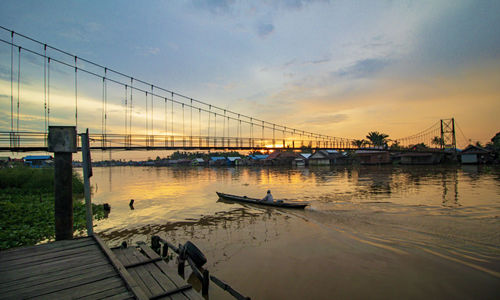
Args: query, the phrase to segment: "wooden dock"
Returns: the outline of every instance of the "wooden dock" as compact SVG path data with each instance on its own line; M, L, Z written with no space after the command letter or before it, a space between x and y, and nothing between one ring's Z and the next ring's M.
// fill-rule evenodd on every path
M40 245L3 251L0 252L0 299L101 299L105 298L116 299L204 299L192 287L176 274L168 270L165 262L150 248L144 244L140 245L140 251L134 247L110 250L98 236L66 240Z

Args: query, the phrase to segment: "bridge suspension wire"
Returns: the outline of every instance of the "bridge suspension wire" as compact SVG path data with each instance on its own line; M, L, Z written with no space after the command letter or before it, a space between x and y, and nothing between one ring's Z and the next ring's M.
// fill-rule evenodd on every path
M11 31L11 70L10 74L11 80L11 125L10 132L12 133L14 130L14 101L13 82L14 78L13 80L14 56L14 31Z
M74 56L75 64L75 123L76 131L78 128L78 100L77 83L77 69L78 71L77 62L77 56Z
M211 112L211 106L209 106L208 120L207 135L207 145L208 147L208 142L210 138L210 132L211 114L210 110Z
M461 134L464 139L464 144L461 145L461 147L465 147L469 144L471 143L471 139L470 139L466 137L458 123L458 122L455 121L455 123Z
M193 114L192 107L193 109L192 102L193 102L191 98L190 113L190 146L192 147L193 131Z
M45 43L44 48L44 57L43 55L44 61L44 129L46 135L48 131L47 116L47 56L46 54L47 46ZM44 139L45 141L47 140L45 139Z
M174 131L174 99L174 95L172 92L171 97L172 98L171 105L171 146L175 145L174 144L174 139L173 135Z
M254 118L253 117L251 122L258 122L262 121L264 126L267 124L266 128L272 128L272 124L276 129L276 127L283 128L284 126L269 122L261 120ZM174 94L178 96L183 99L190 100L187 96L159 87L155 85L154 87L161 91ZM90 65L100 68L106 68L106 67L91 61L84 58L79 58L79 60L84 62ZM68 52L52 46L47 45L47 47L62 54L70 56L75 56ZM26 39L41 45L46 45L41 42L37 40L22 34L16 33L19 36ZM128 78L133 78L130 76L120 72L113 69L107 68L111 72L120 76ZM243 117L247 119L247 120L239 120L245 123L250 124L249 120L251 117L246 115L240 114L242 118ZM202 105L209 106L210 104L204 102L196 99L192 99L194 103L195 102ZM0 25L0 29L14 33L14 32ZM148 85L150 84L146 82L138 79L136 79L139 83ZM238 113L229 110L227 112L234 116ZM215 106L213 108L221 111L224 109L219 107ZM86 70L85 69L86 73L92 74L93 72ZM59 62L68 65L61 61L57 61ZM108 78L108 81L114 81L112 80ZM314 136L318 136L315 133ZM117 83L121 82L115 81ZM10 43L13 44L13 41Z
M148 117L149 119L148 104L148 93L149 92L145 91L145 96L146 114L146 119L145 117L146 125L146 131L145 136L146 134L147 143L149 140L149 124Z
M133 107L133 78L131 78L130 89L130 103L129 120L129 133L127 134L131 135L132 131L132 125Z
M17 101L16 128L16 133L19 134L19 124L20 104L20 95L21 75L21 47L18 47L18 62L17 90Z
M151 85L151 134L154 135L154 87L155 86Z
M265 124L274 125L275 129L278 124L270 123L265 121L252 118L252 122L256 121L260 121L262 125L263 129L268 128L272 129L274 127L268 126ZM241 120L241 117L251 118L240 114L235 115L239 115L239 119L232 117L227 117L230 119L237 120L237 122L241 122L245 123L250 124L250 122L246 120ZM68 66L74 68L74 66L69 65L69 64L59 60L48 57L47 60L52 60L63 65ZM106 76L105 82L107 83L109 81L118 84L127 85L121 82L110 78ZM100 77L102 76L93 72L80 68L81 71L94 76ZM171 91L172 101L179 104L184 103L173 99L174 95L179 95ZM135 87L131 85L131 91L135 89L135 90L139 91L146 92L145 90ZM31 50L27 50L27 51L36 55L44 56L38 53ZM207 112L211 111L211 105L209 105L209 110L199 108L203 111ZM105 73L107 73L108 69L104 67ZM133 83L134 78L130 77L130 78ZM197 102L194 98L192 102ZM163 97L160 95L156 95L154 96ZM0 39L0 41L5 42L5 41ZM157 87L157 89L164 90L162 89ZM107 123L107 117L105 121ZM227 111L234 114L233 112ZM84 60L83 58L79 60ZM190 106L189 104L186 105Z
M127 102L128 94L128 85L125 85L124 90L124 107L125 111L124 122L124 127L125 135L128 135L128 126L127 122L128 116L128 100Z
M50 62L51 60L49 56L47 59L47 126L50 126ZM47 128L48 130L48 127Z

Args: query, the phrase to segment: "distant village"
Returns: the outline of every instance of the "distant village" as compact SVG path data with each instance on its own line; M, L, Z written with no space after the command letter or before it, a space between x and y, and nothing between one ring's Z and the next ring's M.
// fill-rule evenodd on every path
M478 164L500 164L500 133L496 134L485 147L480 144L470 145L463 149L449 149L429 148L422 144L408 149L389 147L382 142L387 135L372 132L382 137L381 142L373 147L364 147L363 149L342 151L335 150L313 149L305 147L298 152L290 149L286 149L271 151L254 151L244 154L237 152L183 152L177 151L164 158L157 157L143 161L123 160L113 160L93 161L92 165L96 167L107 166L212 166L216 167L231 166L293 166L297 167L312 166L347 165L357 164L362 165L377 165L390 164L413 165L431 165L445 163ZM29 166L36 168L41 167L48 167L53 165L53 157L49 155L29 155L21 158L0 157L0 167ZM74 161L73 166L81 167L82 162Z
M296 167L313 166L346 165L358 164L365 165L399 164L404 165L429 165L445 163L480 164L486 164L499 163L498 156L491 150L479 146L471 145L461 151L419 152L396 152L380 149L369 149L348 151L326 150L319 150L308 152L281 151L277 150L267 154L259 152L252 152L246 155L235 152L204 153L200 152L175 152L170 156L163 158L158 157L142 161L124 160L111 160L95 161L91 164L96 167L113 166L212 166L216 167L233 166L292 166ZM7 157L0 157L0 166L24 165L34 167L50 167L53 163L53 157L49 155L30 155L19 159L11 159ZM76 167L81 167L81 162L76 161L72 163Z

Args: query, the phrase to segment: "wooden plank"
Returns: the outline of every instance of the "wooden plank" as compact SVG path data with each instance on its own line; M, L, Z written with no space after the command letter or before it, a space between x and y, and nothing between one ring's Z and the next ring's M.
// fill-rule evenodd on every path
M125 287L123 281L117 273L116 275L105 279L81 285L71 288L61 290L46 294L39 295L32 298L39 299L75 299L83 297L90 297L94 294L109 290L118 289L121 287L121 291L119 293L125 292L132 296L131 292Z
M148 265L148 270L157 281L162 288L163 291L162 294L168 291L170 291L178 288L170 279L167 275L160 270L155 263L154 265ZM188 299L183 293L179 292L180 293L175 293L171 295L162 297L164 299L183 300ZM141 250L142 250L144 246L153 252L155 252L144 244L140 244ZM151 259L161 258L158 256ZM160 294L153 294L153 297ZM157 261L163 263L162 259L161 261ZM182 283L185 285L185 282Z
M164 291L149 271L147 266L143 265L132 269L139 277L139 279L143 281L145 286L147 290L145 290L148 297L151 298L151 296L158 294ZM135 247L130 247L122 250L123 254L128 258L130 264L133 264L149 260L148 258L137 251Z
M93 269L107 265L108 268L113 268L108 262L101 260L91 263L81 264L81 260L79 265L73 267L69 267L62 265L60 267L66 267L53 272L43 272L43 269L39 270L39 274L35 274L28 272L21 273L23 277L8 282L0 283L0 290L7 290L11 286L16 286L30 284L34 285L39 284L44 282L56 280L57 278L70 277L74 274L85 272L89 269Z
M143 291L139 287L137 283L131 276L129 272L123 267L122 263L118 260L114 254L104 243L96 233L93 237L94 238L103 251L107 256L107 257L114 267L119 273L122 278L125 282L127 286L139 300L146 300L148 299Z
M160 261L155 263L155 264L166 276L173 284L176 287L181 287L187 283L176 273L169 270L167 265L164 261ZM145 244L141 243L139 245L142 251L150 258L155 258L160 256L149 247ZM190 299L205 299L193 289L183 292L183 295Z
M105 298L108 300L119 300L132 299L136 299L132 297L132 298L130 297L126 294L119 294L111 297Z
M22 267L8 270L0 271L0 282L7 282L23 278L29 277L32 275L45 274L43 273L55 272L80 265L84 261L91 263L97 261L101 261L106 264L108 261L105 256L101 253L96 254L92 253L84 253L84 254L73 256L64 259L53 261L55 260L51 260L37 265L23 265Z
M51 253L50 252L35 256L27 257L10 261L3 262L0 267L0 271L6 269L17 268L22 265L27 264L39 264L44 262L48 260L58 260L65 257L93 251L97 253L99 252L98 246L94 244L90 244L92 245L87 245L82 247Z
M30 256L34 256L45 253L63 251L69 249L83 247L81 246L92 244L96 244L94 240L86 237L86 238L77 239L71 240L63 240L46 244L31 246L23 248L10 249L0 252L0 263L7 261L13 260Z
M122 281L120 277L120 286L118 287L113 287L109 289L92 294L81 297L75 298L78 299L88 300L101 299L108 298L117 295L124 294L128 296L129 297L134 297L132 293L124 286Z
M66 278L50 282L49 283L40 285L33 288L21 290L17 290L4 293L0 294L0 299L7 298L15 296L19 299L22 298L30 298L46 294L54 293L58 291L74 288L78 286L116 276L115 270L111 270L106 272L81 274L70 278Z
M148 288L145 283L135 269L129 269L131 270L127 270L134 279L145 294L148 298L149 299L151 295ZM118 259L124 264L130 264L130 260L129 259L125 254L128 250L127 248L120 248L122 249L117 249L113 250L113 253L115 253Z
M78 270L74 271L70 269L53 276L37 277L35 281L31 280L16 281L17 284L13 284L5 287L4 292L19 290L24 289L35 289L41 286L50 286L53 282L57 282L61 280L71 280L75 277L80 276L83 274L99 274L105 272L114 271L111 265L105 265L96 267L90 270Z

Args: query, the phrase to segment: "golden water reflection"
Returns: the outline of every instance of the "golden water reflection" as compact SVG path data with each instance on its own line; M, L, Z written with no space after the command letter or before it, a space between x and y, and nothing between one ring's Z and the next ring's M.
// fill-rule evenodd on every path
M112 247L125 240L130 244L140 241L149 242L151 235L156 234L176 244L191 240L206 254L210 270L245 294L257 299L296 299L365 298L372 298L374 292L382 298L447 298L458 293L465 298L475 298L475 291L481 290L483 298L495 295L500 282L500 224L498 216L500 211L500 170L493 168L469 168L436 166L408 167L377 166L373 167L319 168L206 168L198 167L176 168L121 167L95 168L93 180L95 202L110 204L112 208L108 219L97 222L96 230ZM303 211L292 211L217 201L216 191L262 198L268 188L276 198L310 202L311 206ZM134 198L134 211L127 205Z

